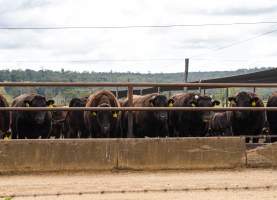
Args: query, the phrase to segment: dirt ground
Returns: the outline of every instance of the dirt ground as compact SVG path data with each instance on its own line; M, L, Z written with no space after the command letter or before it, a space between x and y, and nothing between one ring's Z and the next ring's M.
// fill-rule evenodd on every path
M97 199L101 200L108 199L120 200L129 199L133 200L138 199L144 200L163 199L180 199L211 200L256 199L261 199L266 200L277 199L277 170L265 169L267 170L247 169L236 171L188 171L136 172L84 173L44 174L0 176L0 196L16 196L11 199L33 199L37 200L44 199L50 200L55 199Z

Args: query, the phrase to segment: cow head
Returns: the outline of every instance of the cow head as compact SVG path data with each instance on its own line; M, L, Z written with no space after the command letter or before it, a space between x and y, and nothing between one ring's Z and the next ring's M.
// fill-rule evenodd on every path
M250 94L252 93L248 93L243 91L244 92L239 92L236 96L232 97L229 97L228 100L230 101L230 105L233 107L256 107L258 105L259 99L257 96L253 95ZM249 114L252 111L234 111L237 117L242 118L247 118Z
M74 98L70 101L69 106L70 107L85 107L86 101L86 100L81 99L77 98Z
M174 101L175 100L171 99L168 100L166 96L162 95L158 95L156 96L152 96L150 100L149 101L151 107L173 107ZM164 122L168 120L168 112L166 111L156 111L158 112L153 112L155 119L159 120Z
M96 119L96 121L100 128L101 133L101 137L110 137L110 133L112 132L112 125L114 121L117 121L119 116L118 117L119 113L118 111L94 111L90 114L92 114L92 117ZM111 107L111 105L107 103L103 103L97 106L98 107Z
M192 96L192 97L188 102L188 106L191 107L212 107L216 105L218 105L221 103L217 100L215 100L210 96L205 96L196 94ZM198 114L201 115L203 121L207 122L208 121L209 121L212 116L212 113L214 112L208 111L197 111Z
M41 96L35 96L31 98L26 98L24 101L25 108L26 107L45 107L50 106L54 104L54 100L50 100L46 101L45 97ZM37 124L43 124L45 120L47 113L47 111L32 111L27 113L29 119L33 122Z

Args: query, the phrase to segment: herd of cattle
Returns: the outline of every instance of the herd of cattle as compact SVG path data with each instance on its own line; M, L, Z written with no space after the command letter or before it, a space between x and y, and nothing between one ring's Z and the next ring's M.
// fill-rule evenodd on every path
M134 137L191 137L216 136L260 135L265 127L268 127L270 134L277 134L277 112L251 111L229 111L216 113L208 111L133 111L133 131ZM118 137L122 138L127 137L128 127L128 111L51 111L0 111L0 134L2 138L9 132L13 139L36 138L48 138L52 137L59 138L111 138ZM156 93L141 96L137 95L133 95L133 103L134 107L211 107L221 103L213 99L209 96L193 93L185 93L177 94L168 99L166 96ZM128 107L128 99L118 100L111 91L102 90L94 93L86 98L74 98L69 102L69 107ZM48 100L43 96L36 94L24 94L15 98L10 106L15 107L40 107L55 106L53 100ZM229 98L230 106L245 107L263 107L264 105L260 98L256 94L249 92L240 92L236 95ZM269 98L266 106L271 107L277 106L277 93L273 93ZM7 107L9 106L5 98L0 95L0 107Z

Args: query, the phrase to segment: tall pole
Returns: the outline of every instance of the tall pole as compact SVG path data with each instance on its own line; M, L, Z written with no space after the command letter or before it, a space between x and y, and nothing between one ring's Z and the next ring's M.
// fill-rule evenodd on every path
M184 78L184 82L187 83L188 81L188 77L189 63L189 58L186 58L185 61L185 67ZM187 87L186 88L185 86L184 91L187 92Z
M132 138L134 137L133 132L133 113L132 111L128 111L128 132L127 136L128 138ZM133 86L129 85L128 88L128 105L129 107L133 107Z
M225 107L228 107L228 102L229 92L229 88L226 88L225 93Z

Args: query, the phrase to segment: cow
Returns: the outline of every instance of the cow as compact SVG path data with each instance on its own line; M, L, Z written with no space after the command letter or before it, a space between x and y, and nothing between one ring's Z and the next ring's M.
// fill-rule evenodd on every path
M261 134L264 126L265 124L265 116L266 116L264 111L232 111L231 123L233 135L235 136L244 135L253 135L255 136ZM262 101L255 93L242 91L233 96L228 98L232 107L264 107L264 105ZM258 138L254 138L252 142L258 142ZM248 138L246 138L246 142L248 142L251 140Z
M212 116L212 112L208 111L170 111L170 119L169 123L170 127L170 136L179 137L201 137L206 136L209 126L209 121ZM211 98L210 96L197 94L198 93L181 93L175 95L171 97L174 101L173 106L176 107L212 107L220 104L220 102Z
M277 135L277 112L275 111L267 111L267 120L269 128L269 134L272 135ZM277 107L277 92L273 92L271 96L268 98L267 105L265 106L270 107ZM271 138L271 142L276 142L277 140L277 138Z
M75 138L79 137L84 138L90 137L89 136L88 132L85 126L84 117L84 111L69 111L66 116L64 126L64 134L66 138ZM71 99L70 104L69 102L69 107L85 107L87 102L87 97L83 97L85 98L75 98Z
M84 114L85 126L91 136L97 138L101 138L120 137L121 135L120 112L118 111L85 111ZM120 105L117 99L113 93L109 91L105 90L101 90L94 93L89 96L86 105L86 107L108 107L106 108L115 107L120 107Z
M232 112L228 111L224 111L226 112L218 112L213 115L209 123L209 131L207 136L232 136L233 133L232 132L231 120Z
M165 137L169 136L168 121L168 111L133 111L133 132L134 136L139 138L146 137ZM139 96L141 95L133 95L133 107L167 107L173 104L173 99L168 100L166 96L156 93L145 95ZM124 134L126 137L127 133L128 112L125 112L123 118L124 129ZM127 98L123 104L124 108L128 106L128 100Z
M64 129L65 119L67 115L67 111L63 111L57 110L59 111L53 111L51 112L52 116L52 126L51 131L49 137L49 138L54 136L56 138L63 138L64 136ZM65 106L53 105L53 107L57 107L58 108L63 107Z
M8 111L0 111L0 138L10 137L10 133L8 133L9 129L10 121L10 112ZM9 107L9 105L6 99L3 95L0 94L0 107Z
M12 139L22 139L26 138L35 139L40 137L43 138L47 138L51 130L52 118L51 112L45 111L11 111L11 121ZM53 100L46 101L46 97L36 94L22 94L14 99L12 103L12 107L46 107L55 104Z

